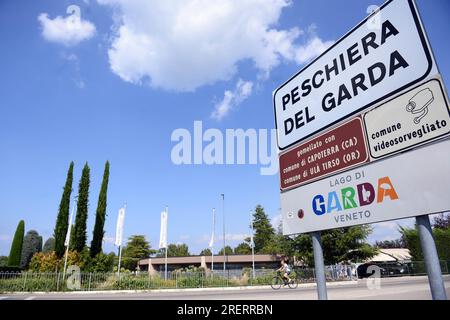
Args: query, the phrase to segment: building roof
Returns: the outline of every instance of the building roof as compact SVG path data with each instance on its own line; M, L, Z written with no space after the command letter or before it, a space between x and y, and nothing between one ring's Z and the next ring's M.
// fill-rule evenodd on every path
M208 256L200 256L178 257L167 257L167 264L200 264L203 258L205 263L211 263L212 258L209 254ZM252 255L227 255L225 261L228 263L245 263L252 262ZM254 254L254 261L258 263L269 262L273 262L280 261L280 256L276 255L264 254ZM165 264L165 258L151 258L147 259L139 260L139 265L146 265L150 264L155 265L160 265ZM214 263L223 263L224 259L223 255L214 255Z
M389 249L379 249L379 253L370 259L369 258L369 262L388 262L405 261L409 261L411 260L411 256L409 250L405 248L391 248Z

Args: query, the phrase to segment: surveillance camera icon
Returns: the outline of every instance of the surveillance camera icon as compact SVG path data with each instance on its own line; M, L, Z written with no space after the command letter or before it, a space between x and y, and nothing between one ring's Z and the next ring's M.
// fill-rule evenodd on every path
M414 124L419 124L422 118L426 116L428 112L428 106L434 101L434 97L432 92L429 88L425 88L416 93L413 97L411 97L406 107L406 111L411 113L415 115L420 114L413 119Z

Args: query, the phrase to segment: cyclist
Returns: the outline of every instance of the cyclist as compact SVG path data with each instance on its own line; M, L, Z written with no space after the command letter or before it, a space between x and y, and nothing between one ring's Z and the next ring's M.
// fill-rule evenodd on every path
M291 282L289 275L291 273L291 269L288 264L288 260L286 259L282 259L281 262L281 266L277 271L282 273L283 281L284 279L285 283L284 285Z

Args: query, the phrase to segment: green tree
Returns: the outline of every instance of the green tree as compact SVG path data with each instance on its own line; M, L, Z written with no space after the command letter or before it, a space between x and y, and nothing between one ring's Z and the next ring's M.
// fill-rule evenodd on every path
M8 266L14 266L19 267L20 263L22 250L24 234L25 225L24 220L21 220L18 225L15 232L8 260Z
M402 239L394 239L396 240L392 240L376 241L376 242L374 246L377 248L387 249L390 248L406 248L406 246Z
M238 245L238 246L234 248L234 254L241 254L239 255L251 254L252 252L251 247L247 242L243 242L239 244Z
M72 190L73 174L74 162L73 164L73 160L70 164L67 174L65 185L63 191L62 197L60 203L55 227L54 232L55 244L54 249L58 257L62 257L65 251L65 246L64 244L68 228L69 211L70 203L70 198Z
M6 256L0 256L0 267L6 267L8 264L8 257Z
M24 269L28 267L29 264L31 259L34 254L42 251L42 238L43 237L39 236L38 232L34 230L29 230L31 231L28 231L24 238L22 249L20 267Z
M202 256L211 256L212 254L211 250L208 248L204 249L200 252L201 257Z
M90 169L87 162L82 171L82 175L80 180L78 192L78 199L76 216L75 221L75 225L73 229L72 237L71 242L71 249L81 253L86 244L86 228L88 213L88 200L89 196L90 174Z
M450 214L440 213L442 214L440 214L434 218L433 224L433 228L436 229L446 229L450 228Z
M350 227L328 230L321 232L321 237L325 264L333 264L344 261L358 262L369 258L373 256L377 253L377 249L373 247L366 242L368 236L372 230L369 225L359 225ZM287 255L294 255L307 264L312 266L314 262L311 235L303 234L292 239L286 238L286 242L290 242Z
M155 250L151 250L151 244L146 240L144 235L132 235L128 240L127 245L123 248L122 255L122 266L126 269L131 270L135 270L137 266L138 260L149 258L154 251Z
M189 249L187 245L185 244L169 244L167 248L167 256L170 257L183 257L190 256ZM162 249L158 251L157 257L164 257L165 253L164 249Z
M116 257L114 253L110 253L107 255L102 252L98 253L95 257L91 259L88 270L85 271L94 272L109 272L113 271L114 264L115 260Z
M41 250L45 253L53 251L55 251L55 238L51 237L47 239L43 247L43 250Z
M409 250L411 256L411 260L416 261L423 261L423 255L420 240L419 232L418 232L417 226L414 228L408 228L400 227L399 231L401 232L403 240L405 241L406 245ZM436 249L440 260L450 260L450 228L445 229L434 227L432 233L433 231L433 237L435 241Z
M261 205L257 205L253 214L254 241L255 247L255 252L260 253L271 253L269 251L273 251L272 249L276 243L275 234L275 230L271 224L267 215L264 211L264 209Z
M102 243L104 235L104 226L106 214L107 200L107 194L109 175L109 161L106 161L101 188L99 195L96 216L95 224L93 234L93 238L91 243L90 252L91 257L94 257L102 251Z
M233 249L229 246L225 246L225 255L233 255ZM218 255L223 255L224 249L223 251L223 247L218 253Z
M42 252L34 254L30 262L29 266L29 270L36 272L56 272L58 269L58 265L61 262L54 251L49 251L51 252L44 253ZM68 258L68 262L70 261ZM65 259L60 259L63 260Z

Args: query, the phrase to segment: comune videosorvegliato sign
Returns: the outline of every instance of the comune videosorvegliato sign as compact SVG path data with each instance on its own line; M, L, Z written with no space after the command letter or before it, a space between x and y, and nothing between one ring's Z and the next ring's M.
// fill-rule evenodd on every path
M372 158L377 159L413 148L419 145L431 142L449 135L450 133L450 111L444 88L440 76L411 89L397 97L364 114L364 121L370 153Z
M387 2L378 10L364 20L326 51L276 90L273 95L278 144L281 151L307 138L332 125L438 73L435 63L413 0L392 0Z

